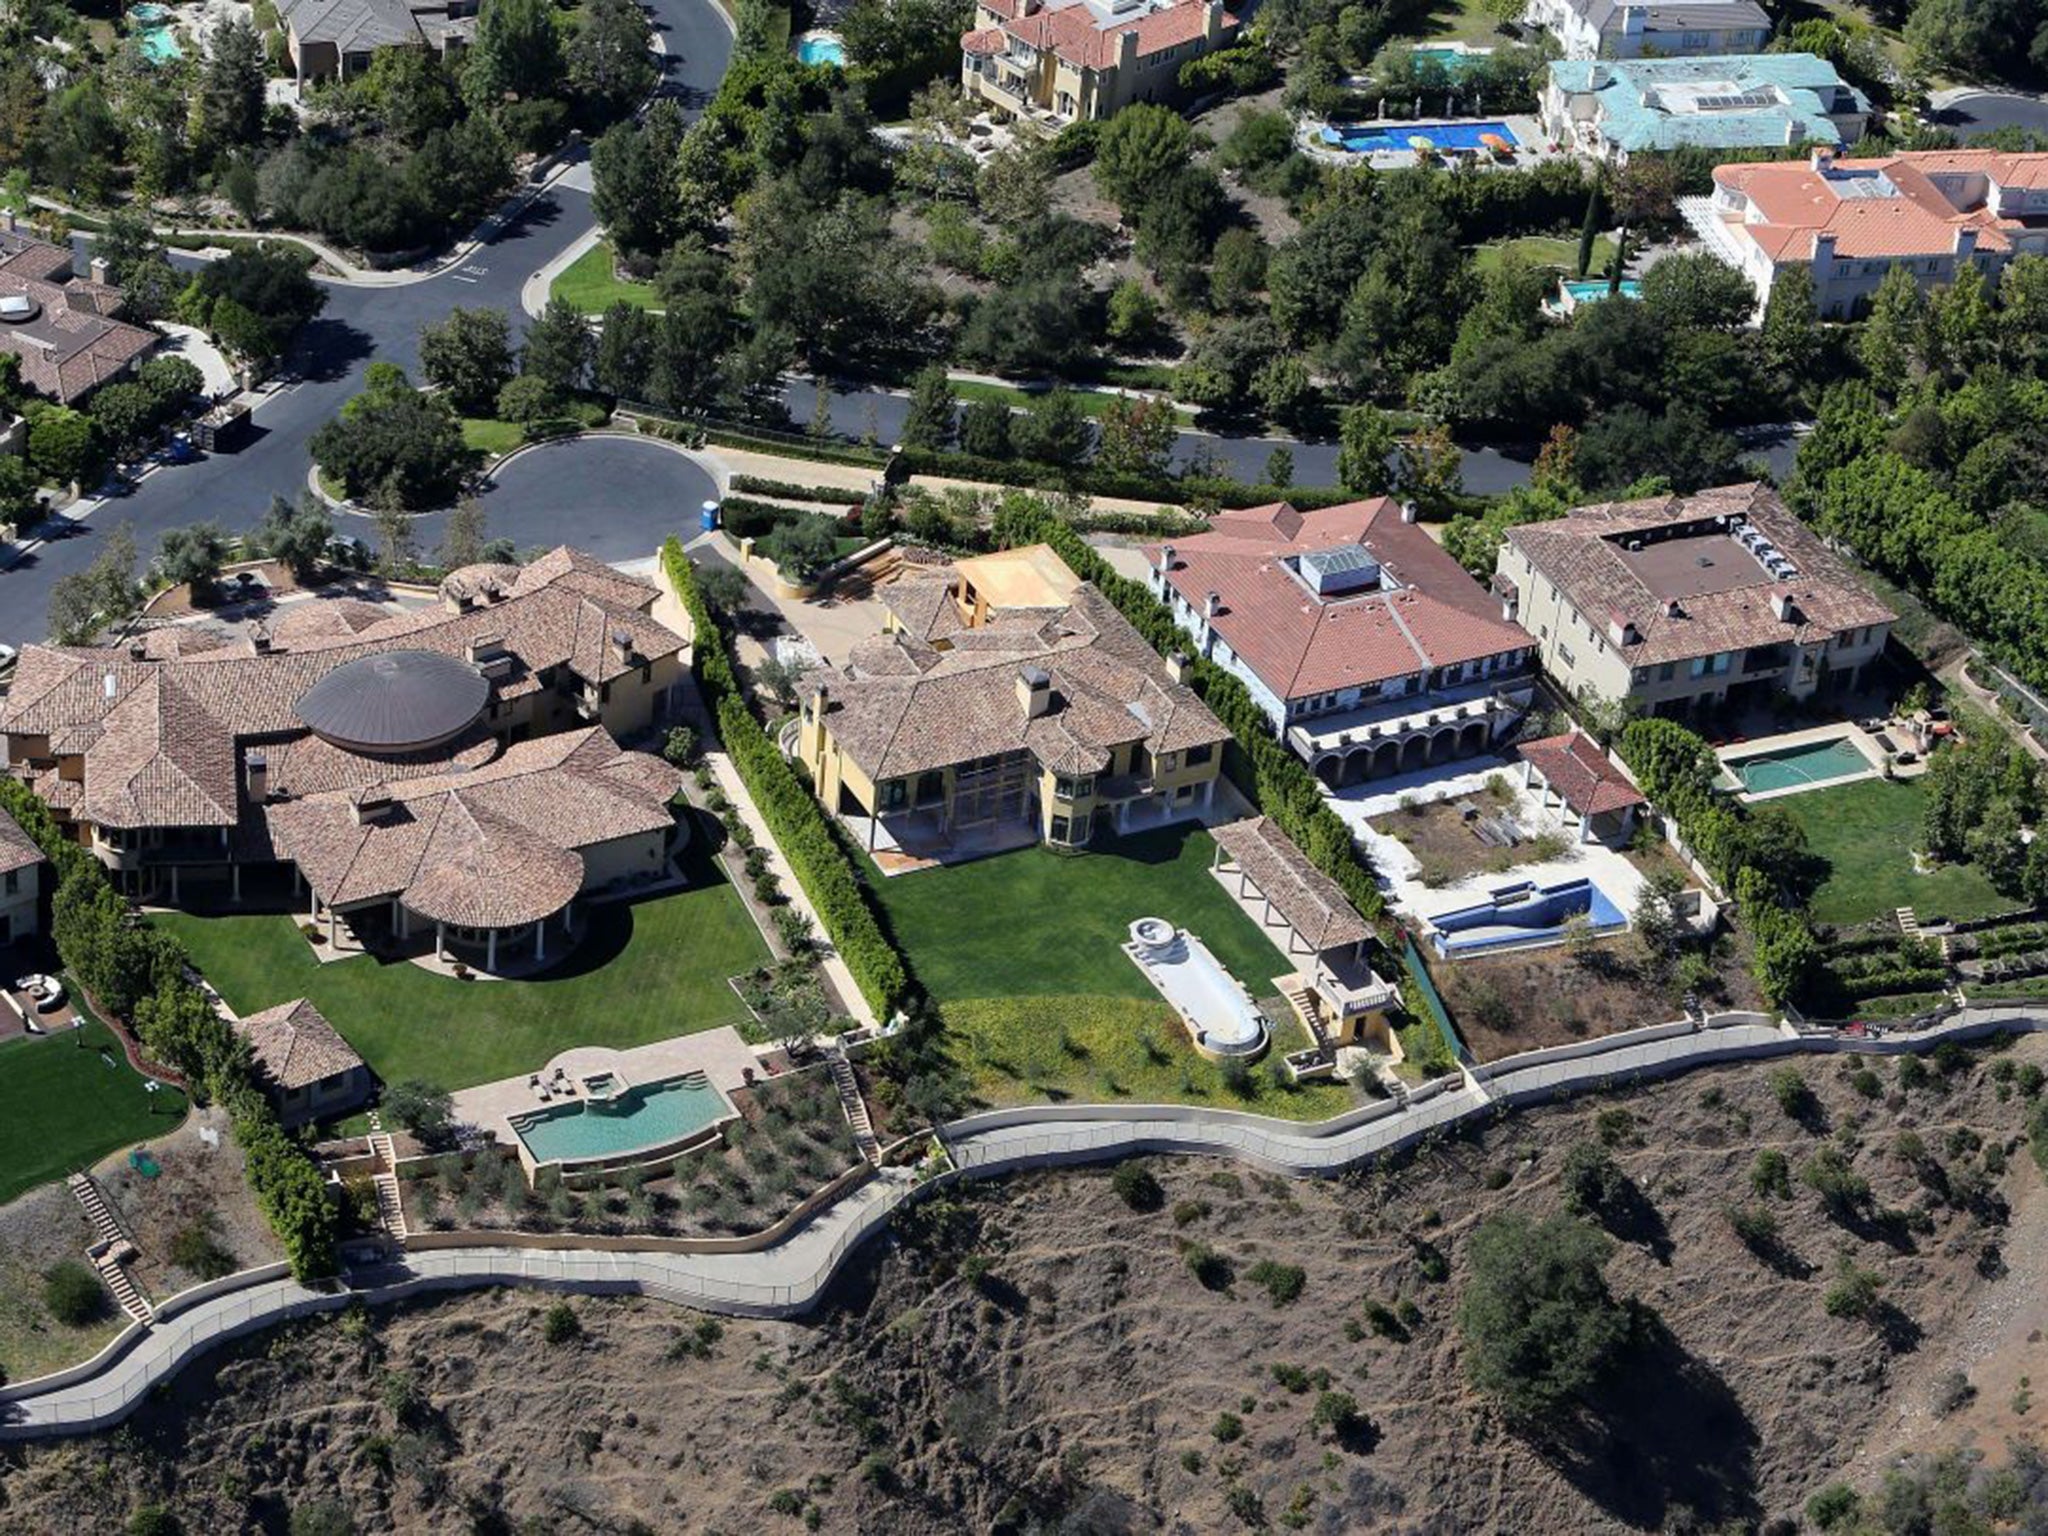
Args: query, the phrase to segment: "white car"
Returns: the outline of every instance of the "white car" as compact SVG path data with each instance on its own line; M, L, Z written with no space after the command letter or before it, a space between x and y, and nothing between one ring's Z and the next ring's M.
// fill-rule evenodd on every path
M0 671L4 671L13 665L17 659L18 653L15 647L0 642Z

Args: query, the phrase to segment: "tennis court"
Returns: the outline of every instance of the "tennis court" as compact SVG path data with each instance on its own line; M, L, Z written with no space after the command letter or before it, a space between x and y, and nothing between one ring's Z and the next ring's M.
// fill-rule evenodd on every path
M1871 761L1848 736L1837 736L1740 757L1724 756L1724 766L1746 796L1788 793L1870 776L1876 771Z

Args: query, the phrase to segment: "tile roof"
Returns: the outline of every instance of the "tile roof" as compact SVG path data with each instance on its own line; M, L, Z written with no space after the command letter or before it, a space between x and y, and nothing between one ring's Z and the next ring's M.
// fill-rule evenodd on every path
M39 847L4 810L0 810L0 875L41 863L43 856Z
M1604 33L1619 26L1624 9L1642 12L1646 30L1653 32L1747 28L1767 33L1771 25L1769 14L1754 0L1653 0L1647 4L1642 0L1566 0L1593 30Z
M982 8L999 18L999 26L963 34L962 49L979 55L1001 51L1000 38L1006 36L1035 49L1047 50L1079 69L1104 70L1117 65L1121 36L1134 34L1136 57L1143 58L1201 38L1206 34L1211 0L1167 0L1140 15L1123 18L1102 14L1084 0L1055 0L1047 5L1034 0L981 0ZM1236 15L1224 10L1218 18L1223 37L1218 46L1226 46L1241 23Z
M1388 497L1303 512L1285 503L1217 514L1207 533L1173 541L1174 563L1166 579L1198 615L1212 591L1222 598L1215 631L1278 697L1292 700L1527 648L1530 638L1519 626L1500 617L1499 604L1418 526L1403 521L1400 506ZM1363 547L1399 584L1398 589L1343 592L1319 598L1282 563L1290 557L1352 545ZM1164 545L1145 549L1155 567Z
M1872 158L1813 156L1806 161L1717 166L1713 174L1717 186L1747 197L1753 217L1726 227L1746 235L1774 259L1811 259L1816 235L1832 235L1837 257L1880 258L1945 255L1954 251L1959 231L1975 231L1977 248L1991 253L2011 250L2013 233L2028 227L2020 219L2000 216L1984 200L1961 205L1931 179L1985 178L1988 185L2032 188L2048 184L2048 154L2014 154L1992 151L1931 151Z
M342 53L371 51L380 47L416 44L421 40L419 25L404 0L282 0L278 7L280 17L301 43L331 43Z
M364 1066L363 1060L308 999L301 998L232 1022L235 1031L250 1043L252 1059L265 1078L279 1091L301 1089Z
M581 891L586 871L580 850L618 839L664 830L674 823L670 803L682 784L681 774L658 759L623 750L600 726L513 744L497 759L482 766L269 805L265 812L277 853L295 863L320 900L337 908L393 897L424 918L477 928L514 927L552 916ZM389 805L374 814L359 814L359 806L383 801Z
M1516 757L1530 764L1553 791L1560 795L1571 809L1586 817L1648 803L1626 772L1600 746L1575 727L1567 733L1520 744L1513 749Z
M23 383L63 403L70 404L120 373L163 340L158 333L115 319L124 297L118 289L71 276L71 251L12 231L0 230L0 297L26 298L38 308L34 316L18 320L0 319L0 351L20 357Z
M1263 815L1212 828L1211 835L1229 858L1238 865L1291 928L1318 952L1362 942L1372 936L1371 926L1344 895L1334 880L1317 868L1279 826Z
M1590 625L1626 625L1636 636L1621 647L1622 658L1633 667L1780 643L1815 644L1846 630L1892 622L1895 613L1867 592L1850 568L1786 508L1774 490L1758 482L1703 491L1691 497L1667 496L1579 507L1560 519L1511 528L1505 537ZM1706 558L1717 563L1712 572L1681 573L1633 556L1626 537L1681 526L1688 536L1715 541ZM1732 538L1738 524L1748 526L1791 562L1794 574L1777 579ZM1791 618L1779 618L1775 606L1781 597L1791 600Z
M1589 97L1598 131L1603 140L1624 151L1671 150L1687 144L1719 148L1782 146L1805 142L1836 143L1840 136L1831 114L1869 111L1869 101L1842 80L1832 63L1815 55L1794 53L1615 60L1560 60L1548 65L1549 85L1568 96ZM1751 104L1703 106L1701 102L1751 96Z
M910 632L881 636L856 646L845 671L827 676L829 730L838 744L872 779L895 778L992 755L1029 750L1052 771L1097 772L1106 769L1115 746L1141 742L1153 755L1225 741L1229 734L1191 691L1170 679L1158 654L1092 586L1082 582L1065 609L1010 612L980 628L958 630L941 648ZM1044 671L1052 696L1047 712L1032 719L1018 697L1019 673L1027 667ZM948 577L917 583L947 591Z

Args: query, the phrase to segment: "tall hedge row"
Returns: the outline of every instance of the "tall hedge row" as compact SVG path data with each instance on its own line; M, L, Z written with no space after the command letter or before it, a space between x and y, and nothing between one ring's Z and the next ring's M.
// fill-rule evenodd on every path
M285 1132L254 1074L246 1044L186 976L189 958L177 940L133 918L97 859L66 835L25 784L0 776L0 804L43 851L58 880L52 903L52 936L65 967L102 1009L131 1023L149 1055L228 1108L252 1192L300 1280L333 1274L337 1264L337 1217L320 1172L300 1144Z
M702 692L715 711L719 735L735 767L862 994L878 1014L886 1016L908 991L908 977L901 958L884 934L864 888L813 794L747 707L733 671L723 634L697 587L693 569L677 538L665 543L662 557L670 580L692 622L694 666Z
M1334 880L1361 914L1376 922L1385 915L1385 901L1347 826L1326 803L1319 784L1305 763L1272 734L1272 725L1241 680L1207 660L1196 660L1189 672L1189 683L1235 738L1224 765L1241 790L1294 841L1317 868ZM1192 641L1145 585L1119 575L1069 525L1042 507L1015 500L1000 511L995 522L996 544L1005 548L1042 542L1050 545L1078 576L1092 583L1161 654L1187 651Z

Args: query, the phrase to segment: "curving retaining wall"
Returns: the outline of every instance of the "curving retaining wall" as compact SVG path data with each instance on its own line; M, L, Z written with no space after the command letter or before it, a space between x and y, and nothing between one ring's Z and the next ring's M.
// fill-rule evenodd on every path
M0 1439L22 1439L103 1429L126 1417L149 1390L192 1358L230 1339L279 1322L361 1303L379 1305L439 1290L518 1285L594 1294L636 1294L736 1316L792 1317L813 1308L845 1259L906 1203L958 1179L1149 1153L1224 1156L1282 1175L1325 1176L1448 1131L1471 1116L1718 1063L1809 1053L1899 1054L2000 1032L2048 1030L2048 1017L2014 1006L1971 1008L1928 1028L1874 1039L1800 1030L1757 1014L1728 1014L1538 1051L1429 1084L1401 1101L1381 1101L1313 1125L1191 1106L1038 1106L990 1112L950 1122L936 1132L952 1166L932 1177L893 1167L863 1177L801 1225L796 1217L767 1245L750 1252L666 1252L649 1245L626 1251L510 1245L508 1239L421 1241L390 1267L351 1274L347 1285L316 1291L292 1281L282 1265L249 1271L182 1292L159 1308L157 1325L130 1328L90 1362L0 1390Z

